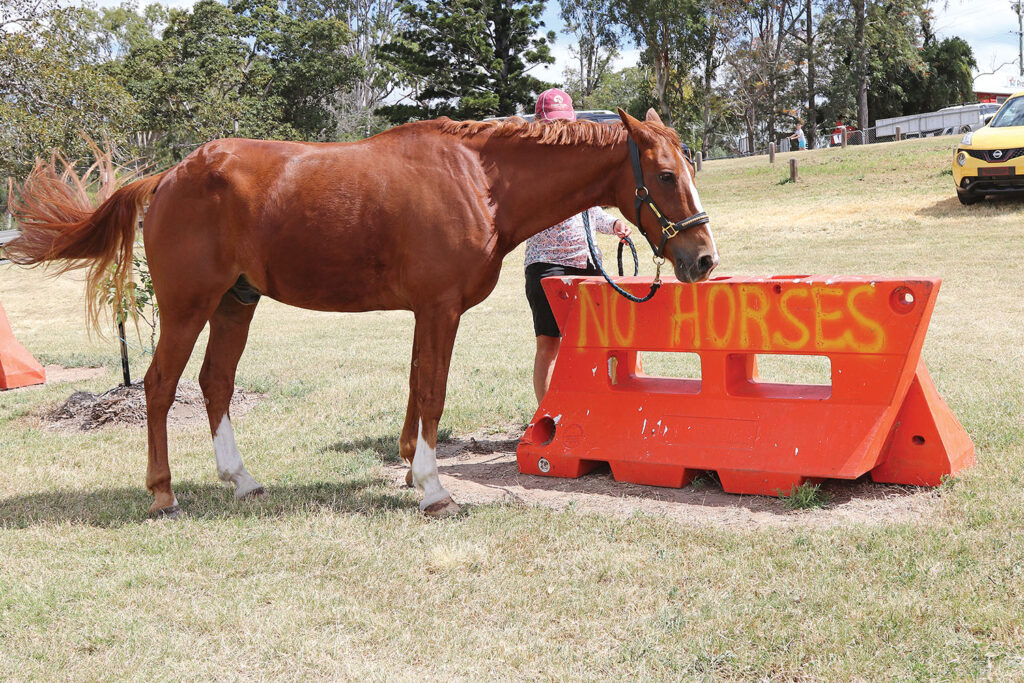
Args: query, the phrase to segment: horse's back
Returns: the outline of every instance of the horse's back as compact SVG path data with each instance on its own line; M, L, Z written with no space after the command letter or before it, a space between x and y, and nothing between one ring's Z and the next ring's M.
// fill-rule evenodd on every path
M472 253L486 248L492 229L476 159L451 137L438 135L428 127L407 126L356 143L313 143L228 139L206 143L168 173L155 194L146 224L147 251L186 250L196 259L205 254L221 271L243 273L257 288L275 298L304 307L331 310L363 310L375 308L409 308L424 290L419 284L427 260L440 287L453 280L436 266L464 249L463 259L481 261L489 255ZM377 283L370 293L356 294L369 279Z

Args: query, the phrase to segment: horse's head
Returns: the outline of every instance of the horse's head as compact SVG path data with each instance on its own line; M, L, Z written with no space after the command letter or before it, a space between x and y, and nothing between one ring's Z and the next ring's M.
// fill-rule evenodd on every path
M670 261L677 279L684 282L698 282L706 279L719 261L717 249L694 183L694 168L689 159L685 158L675 133L664 125L655 111L650 109L643 123L619 109L619 114L630 136L631 177L630 190L618 192L618 207L630 220L639 221L638 227L657 255Z

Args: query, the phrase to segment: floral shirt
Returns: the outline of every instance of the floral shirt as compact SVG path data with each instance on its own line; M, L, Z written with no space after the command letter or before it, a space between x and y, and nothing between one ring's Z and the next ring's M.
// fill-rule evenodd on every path
M526 242L525 266L538 262L550 263L579 268L586 268L589 260L589 251L584 231L583 214L579 213L529 238ZM606 234L613 234L612 228L616 218L598 207L588 209L591 229ZM600 263L600 250L598 256Z

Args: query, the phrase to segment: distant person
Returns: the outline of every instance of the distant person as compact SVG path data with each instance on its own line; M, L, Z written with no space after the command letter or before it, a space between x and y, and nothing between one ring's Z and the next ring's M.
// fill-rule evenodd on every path
M798 150L805 150L807 142L801 123L797 123L795 131L788 139L797 141Z
M537 234L526 241L525 269L526 293L532 312L537 343L533 377L535 393L539 403L547 391L560 344L560 332L541 284L541 278L568 275L600 275L597 264L593 263L589 251L581 212ZM550 89L541 93L535 106L536 120L548 122L560 119L575 122L576 115L569 95L558 89ZM598 207L587 209L592 230L626 239L631 233L631 227Z

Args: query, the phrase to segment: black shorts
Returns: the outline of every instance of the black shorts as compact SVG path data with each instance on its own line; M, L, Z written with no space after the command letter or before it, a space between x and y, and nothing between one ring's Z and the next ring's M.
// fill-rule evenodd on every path
M541 284L541 279L546 277L569 276L586 276L599 275L600 271L591 265L586 268L578 268L549 263L537 262L526 266L525 272L526 280L525 285L526 295L532 310L535 334L539 336L561 337L560 332Z

